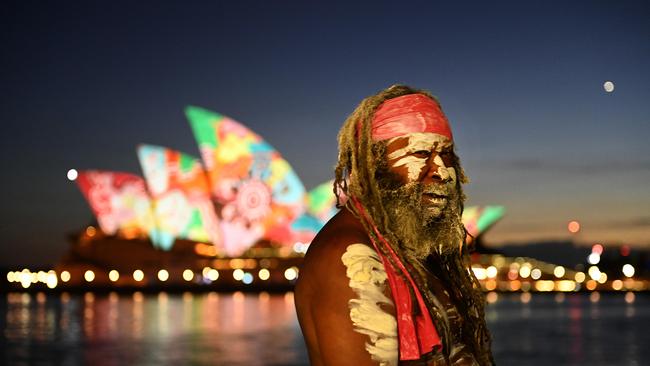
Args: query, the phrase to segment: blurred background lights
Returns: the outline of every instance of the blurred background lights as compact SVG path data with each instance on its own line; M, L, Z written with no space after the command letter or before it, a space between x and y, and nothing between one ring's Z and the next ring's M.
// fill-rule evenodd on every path
M216 281L219 277L219 272L215 269L210 269L207 273L207 278L211 281Z
M585 273L581 272L577 272L574 277L576 282L581 283L585 281L586 277Z
M242 278L242 282L245 284L251 284L253 281L253 275L250 273L246 272Z
M633 277L635 273L635 269L632 265L628 264L624 264L622 268L622 271L625 276L629 278Z
M621 256L627 257L628 256L629 256L631 251L629 246L627 245L623 245L622 247L621 245L620 252Z
M91 270L86 270L84 274L84 278L87 282L91 282L95 279L95 275L93 271Z
M185 269L182 274L183 279L188 282L193 280L194 276L194 272L190 269Z
M268 269L264 268L265 269L261 269L258 273L258 277L262 280L265 281L269 279L270 277L270 273Z
M530 275L532 279L537 280L540 278L541 278L542 272L539 268L536 268L531 271Z
M109 273L109 280L113 282L116 282L119 278L119 272L116 270L111 270Z
M589 264L590 264L594 265L599 263L600 261L600 254L596 253L597 252L593 252L591 253L590 253L587 259Z
M568 223L568 230L569 232L574 234L578 232L580 229L580 223L577 221L573 220Z
M613 82L611 81L605 81L603 85L604 90L608 93L610 93L614 91L615 86Z
M71 278L71 276L69 272L64 270L60 274L60 278L62 282L68 282Z
M58 282L57 276L55 272L54 271L50 271L47 273L46 280L47 281L45 281L48 288L53 289L57 286Z
M601 273L598 267L596 266L592 266L588 269L588 273L591 279L595 281L596 281L601 278L600 277Z
M295 280L298 276L298 271L296 267L290 267L285 270L284 273L285 278L290 281Z
M562 278L565 274L565 268L561 266L556 266L553 272L555 277L558 278Z
M169 274L167 270L163 269L162 269L158 271L157 276L160 281L164 282L168 280L169 278Z
M95 236L96 232L96 228L93 226L88 226L86 229L86 235L90 237L91 237Z
M599 255L602 255L604 248L602 244L594 244L592 247L592 253L595 253Z
M144 278L144 274L142 270L141 270L138 269L133 272L133 277L135 281L139 282L143 280Z
M233 278L238 281L240 281L243 279L245 272L241 269L235 269L233 272Z
M527 278L530 276L531 272L531 268L529 264L527 263L526 262L519 270L519 275L523 278Z
M67 176L68 180L73 181L74 181L77 179L78 175L78 173L76 169L69 169L67 173Z
M488 278L495 278L497 275L498 271L496 267L495 266L491 266L486 269L486 273Z

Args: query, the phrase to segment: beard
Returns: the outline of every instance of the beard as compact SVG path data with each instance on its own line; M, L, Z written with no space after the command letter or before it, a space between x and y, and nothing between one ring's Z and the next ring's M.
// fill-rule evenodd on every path
M400 248L409 256L422 261L432 254L442 257L453 255L460 255L460 250L465 234L461 219L461 199L459 189L454 185L435 184L425 185L416 182L398 186L391 177L387 177L378 179L381 203L388 218L387 234L396 240ZM447 199L431 199L431 197L445 196Z

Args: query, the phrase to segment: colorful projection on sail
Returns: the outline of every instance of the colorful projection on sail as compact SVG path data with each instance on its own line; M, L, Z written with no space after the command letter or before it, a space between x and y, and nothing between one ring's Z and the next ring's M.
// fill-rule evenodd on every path
M151 145L139 145L137 151L138 156L152 200L156 228L157 228L162 249L170 250L176 237L201 242L212 242L219 247L220 237L218 221L210 196L210 189L206 174L199 160L183 153L163 147Z
M321 184L309 191L307 198L307 207L309 214L317 218L322 222L325 223L339 211L336 207L336 198L333 192L333 188L334 180L329 181Z
M187 107L186 113L195 137L198 143L202 158L207 169L213 197L217 204L217 214L220 220L223 247L229 255L239 255L257 241L263 239L291 246L293 238L290 224L305 211L304 204L305 188L286 160L270 145L259 136L241 124L225 116L197 107Z
M467 230L473 237L477 237L488 229L503 217L506 209L502 206L471 206L464 209L462 220Z
M109 235L120 234L127 238L144 237L149 236L155 245L157 237L150 201L145 188L144 180L140 177L132 174L117 172L89 170L80 172L76 181L97 219L101 230Z

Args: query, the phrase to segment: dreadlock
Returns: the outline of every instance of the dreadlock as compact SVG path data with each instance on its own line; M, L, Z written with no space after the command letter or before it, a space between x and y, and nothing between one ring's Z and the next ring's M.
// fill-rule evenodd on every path
M427 272L433 273L446 283L452 300L463 317L461 335L465 343L473 349L473 353L481 365L492 365L493 361L490 349L490 336L485 323L484 302L479 283L471 270L467 246L465 241L466 231L460 220L465 198L461 185L468 181L462 169L458 156L454 153L454 166L458 175L456 186L458 194L457 205L451 208L456 213L457 221L453 226L459 231L458 240L462 245L460 250L451 255L434 252L425 262L400 249L401 239L395 236L391 227L390 217L381 201L381 189L378 179L381 164L385 161L385 142L373 142L371 136L371 123L375 110L386 100L409 94L423 94L438 102L429 92L402 85L394 85L372 96L365 98L346 120L338 135L339 147L339 156L335 171L334 192L337 198L337 207L346 207L358 218L361 214L350 201L343 205L340 196L355 197L365 208L370 218L406 267L416 284L421 290L437 329L443 336L443 351L448 360L451 340L451 332L446 312L427 284ZM360 220L368 233L377 241L376 235L366 220ZM385 257L392 261L390 256L383 253Z

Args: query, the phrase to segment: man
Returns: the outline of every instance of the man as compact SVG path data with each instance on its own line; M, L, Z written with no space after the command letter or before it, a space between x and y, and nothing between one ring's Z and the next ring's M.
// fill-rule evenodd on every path
M296 308L312 365L493 365L490 349L490 337L485 323L483 301L477 281L470 269L461 217L464 198L461 185L466 179L454 150L451 128L437 101L427 92L397 85L365 99L346 121L339 134L339 159L336 169L335 192L339 198L347 197L347 201L338 214L328 222L313 241L305 258L295 290Z

